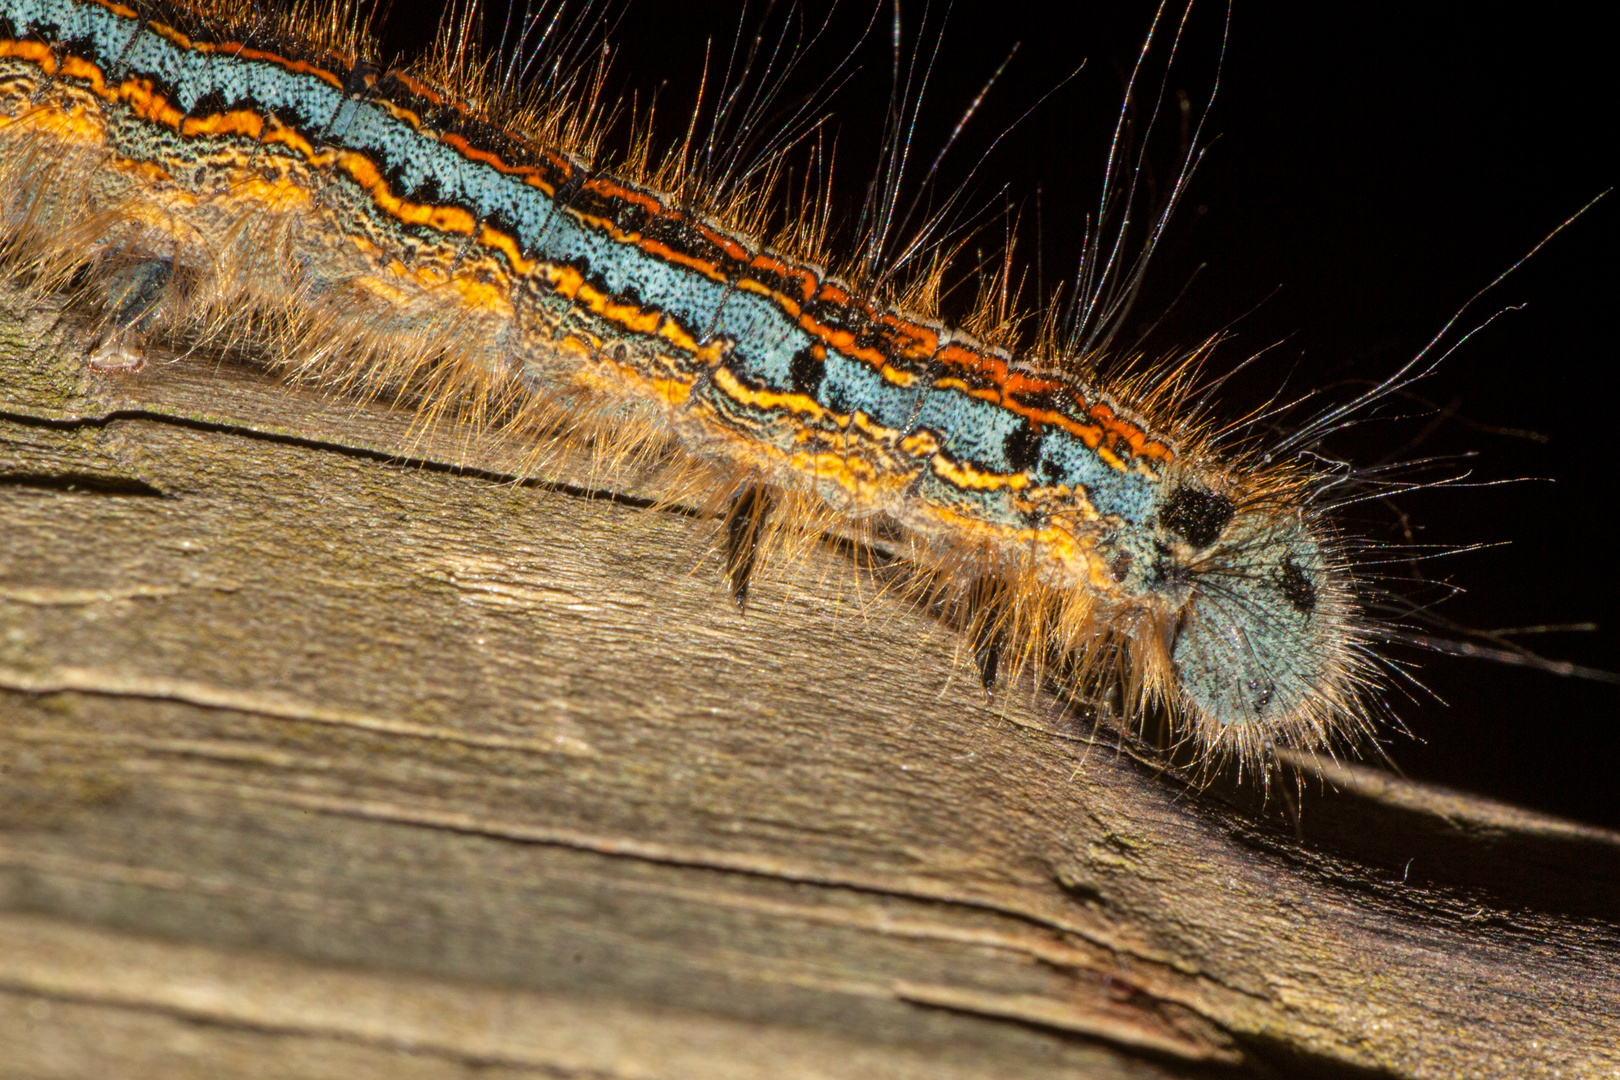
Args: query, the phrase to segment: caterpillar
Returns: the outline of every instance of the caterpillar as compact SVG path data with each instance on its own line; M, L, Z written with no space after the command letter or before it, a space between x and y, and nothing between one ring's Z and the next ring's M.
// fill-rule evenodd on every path
M718 194L684 151L650 164L645 142L623 162L595 168L605 109L585 65L561 66L525 96L453 34L420 66L384 66L354 9L237 12L217 3L6 0L0 3L0 209L7 261L41 283L95 278L104 325L89 362L109 370L141 363L144 338L178 329L261 344L294 374L417 400L429 414L456 411L540 444L562 432L611 459L638 455L673 463L673 486L725 520L725 568L739 604L760 549L791 530L842 529L898 554L917 574L914 593L961 625L987 687L1027 669L1055 672L1073 688L1115 687L1127 718L1162 709L1207 759L1257 764L1271 744L1316 750L1368 737L1376 714L1374 632L1359 603L1351 542L1337 532L1322 494L1333 478L1295 454L1308 432L1267 447L1214 438L1192 390L1202 348L1125 377L1101 378L1084 337L1050 331L1018 349L995 341L995 319L969 318L974 334L936 318L937 271L898 286L868 263L830 257L813 216L767 236L756 185Z

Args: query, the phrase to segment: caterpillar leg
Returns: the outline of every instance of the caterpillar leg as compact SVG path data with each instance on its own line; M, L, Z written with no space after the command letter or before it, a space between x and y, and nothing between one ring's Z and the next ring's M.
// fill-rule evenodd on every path
M775 502L769 489L759 485L751 485L741 489L732 497L727 518L724 551L725 570L734 600L740 610L745 610L750 580L766 524Z
M146 334L173 277L173 264L171 260L159 258L143 258L121 263L109 271L98 281L105 318L106 328L100 341L90 354L88 362L93 369L105 372L135 373L144 367Z
M968 614L975 659L984 691L988 695L993 693L997 677L1000 657L1004 647L1002 620L1002 583L994 578L982 577L975 581L968 594Z

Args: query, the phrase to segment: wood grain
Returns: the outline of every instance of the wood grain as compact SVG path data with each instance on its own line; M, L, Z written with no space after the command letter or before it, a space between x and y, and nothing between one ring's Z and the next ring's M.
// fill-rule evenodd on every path
M1620 1073L1620 836L1401 781L1366 768L1293 762L1310 775L1297 809L1231 784L1200 790L1028 688L987 703L944 627L871 589L834 545L763 571L746 616L731 606L691 514L645 507L656 491L571 461L518 482L525 451L447 429L421 433L404 413L283 385L248 361L192 353L119 378L90 372L71 321L9 293L0 311L0 1075L4 1076L1106 1077L1223 1075L1614 1076Z

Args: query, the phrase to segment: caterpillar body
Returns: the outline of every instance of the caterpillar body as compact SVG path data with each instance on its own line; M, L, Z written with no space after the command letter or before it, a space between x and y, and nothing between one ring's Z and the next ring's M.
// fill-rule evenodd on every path
M1369 730L1372 659L1346 550L1314 496L1319 479L1303 466L1221 453L1186 414L1187 364L1105 386L1077 358L996 348L827 269L787 241L772 247L749 233L742 215L697 210L668 170L595 171L587 159L594 121L590 96L500 120L474 104L467 88L371 63L359 33L305 15L251 21L220 6L124 5L110 0L0 0L0 212L9 261L46 281L93 266L102 277L109 326L91 361L104 366L139 363L141 335L184 318L217 331L268 334L293 369L372 388L416 388L430 410L460 406L525 433L563 430L617 454L648 447L677 454L730 518L728 565L740 600L767 507L802 524L828 519L880 537L921 570L929 594L964 612L988 685L997 669L1058 664L1071 680L1118 680L1127 716L1160 706L1215 760L1231 752L1250 762L1273 742L1318 749Z

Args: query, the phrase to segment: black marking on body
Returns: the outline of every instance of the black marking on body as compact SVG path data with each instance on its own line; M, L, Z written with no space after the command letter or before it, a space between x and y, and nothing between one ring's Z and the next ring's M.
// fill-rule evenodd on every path
M1012 472L1028 472L1041 462L1043 434L1030 423L1026 421L1008 433L1003 442L1003 452Z
M790 364L790 376L793 393L812 397L816 395L825 377L825 359L816 354L811 347L805 347L794 354Z
M1235 505L1231 498L1184 485L1173 492L1158 516L1161 527L1180 536L1195 548L1205 548L1215 542L1235 514Z
M645 227L651 216L647 208L639 204L625 200L620 200L614 219L616 227L625 234L639 234Z
M604 273L599 269L593 266L584 255L579 255L564 264L577 272L583 283L603 296L612 297L616 295Z
M368 60L361 58L354 63L345 80L344 93L347 98L355 100L364 98L375 84L382 72L379 66Z
M233 100L225 98L223 88L216 86L209 88L196 99L190 111L186 113L186 118L222 115L234 108L244 108L257 111L257 103L243 95ZM226 141L242 143L254 143L258 141L243 133L231 133L215 132L212 137L215 141Z
M560 210L568 207L583 188L589 177L586 169L576 166L561 186L557 188L553 199L555 207Z
M449 195L437 177L428 174L409 194L409 199L439 207L455 207L464 211L477 221L481 212L475 205ZM409 230L427 237L438 237L446 235L438 229L425 223L410 223L400 220L400 224ZM367 191L343 170L339 169L332 172L335 177L356 185L359 190ZM362 155L382 172L384 163L377 156L367 153Z
M829 387L823 386L817 396L818 402L832 413L845 416L854 414L854 407L849 398L846 388L836 383Z
M1281 576L1281 590L1285 600L1299 612L1307 614L1314 609L1317 599L1317 591L1315 586L1307 575L1290 556L1284 560Z

